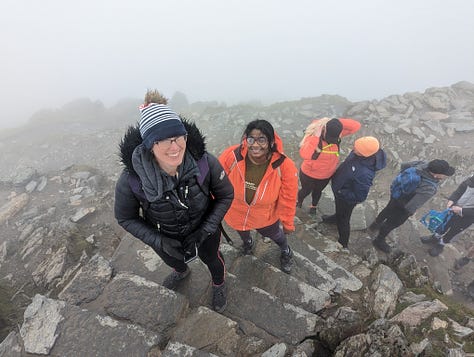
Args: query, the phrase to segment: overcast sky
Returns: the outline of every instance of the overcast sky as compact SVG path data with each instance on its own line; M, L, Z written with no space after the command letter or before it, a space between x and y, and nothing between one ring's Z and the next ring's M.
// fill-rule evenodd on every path
M341 0L337 1L229 0L84 0L78 1L56 0L0 0L0 70L1 92L0 127L15 126L24 122L36 111L42 108L59 108L69 101L82 97L99 100L108 106L125 97L142 98L147 88L157 88L170 98L176 90L185 93L189 101L208 100L225 101L229 104L256 99L265 103L328 94L339 94L353 101L382 98L388 95L423 90L435 86L448 86L462 80L474 82L474 2L470 0Z

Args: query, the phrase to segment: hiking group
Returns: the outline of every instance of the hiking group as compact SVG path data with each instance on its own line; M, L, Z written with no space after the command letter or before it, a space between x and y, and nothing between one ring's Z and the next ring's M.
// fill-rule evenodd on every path
M195 124L182 118L167 105L167 99L155 90L148 90L140 110L141 117L137 125L129 127L120 143L120 155L124 168L116 184L114 213L118 222L125 230L151 247L172 270L161 285L175 290L190 273L188 263L198 257L208 266L212 282L212 308L219 312L224 311L227 301L224 260L219 250L223 219L240 237L242 254L252 254L255 244L251 231L255 231L276 243L280 250L280 267L283 272L291 273L293 264L293 253L290 247L296 209L302 207L303 200L311 193L310 214L315 213L322 191L330 181L335 200L335 215L323 216L323 222L336 224L339 235L338 241L344 248L348 247L350 231L350 217L355 206L366 199L376 173L386 166L386 155L375 137L367 136L356 139L352 151L338 167L341 138L355 133L362 127L358 121L348 118L326 118L315 120L308 126L300 145L300 155L303 160L299 173L293 160L284 154L282 140L268 121L260 119L249 122L243 131L240 142L225 149L218 158L207 151L204 137ZM369 228L378 233L373 242L376 248L385 252L391 251L385 239L389 232L402 224L435 193L439 182L454 173L454 169L445 161L436 159L427 163L419 162L402 165L402 171L410 173L392 184L390 201ZM443 232L436 232L429 240L436 240L437 246L445 245L457 234L472 223L474 200L473 178L462 183L449 199L448 206L458 218L453 218ZM301 186L298 191L298 176Z

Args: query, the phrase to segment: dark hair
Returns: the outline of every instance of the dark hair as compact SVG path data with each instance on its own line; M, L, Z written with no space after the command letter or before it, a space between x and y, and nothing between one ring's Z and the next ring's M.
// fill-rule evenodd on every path
M266 136L269 141L270 145L270 151L272 152L276 151L275 138L274 129L272 125L267 121L262 119L257 119L252 121L247 125L242 138L244 138L250 135L251 131L255 129L259 130Z

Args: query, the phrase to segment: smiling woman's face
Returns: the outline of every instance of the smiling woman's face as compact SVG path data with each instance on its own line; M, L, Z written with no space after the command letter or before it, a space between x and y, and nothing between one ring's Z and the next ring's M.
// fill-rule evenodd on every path
M248 153L249 158L254 162L258 164L258 163L262 163L268 161L268 156L270 144L267 137L258 129L253 129L247 137Z
M185 135L177 137L170 138L153 143L152 152L160 167L167 173L172 176L175 176L178 166L182 163L184 156L186 148L186 141L187 137Z

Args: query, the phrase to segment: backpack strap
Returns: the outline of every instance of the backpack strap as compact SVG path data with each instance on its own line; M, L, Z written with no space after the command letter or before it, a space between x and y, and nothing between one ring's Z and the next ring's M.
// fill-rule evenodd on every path
M322 143L322 138L321 136L319 137L318 148L320 150L315 150L312 155L311 159L314 160L318 159L321 153L336 154L334 155L339 156L340 150L340 141L341 143L340 137L336 144L337 148L337 151L333 151L327 150L325 149L329 148L332 144L325 145L323 148Z

